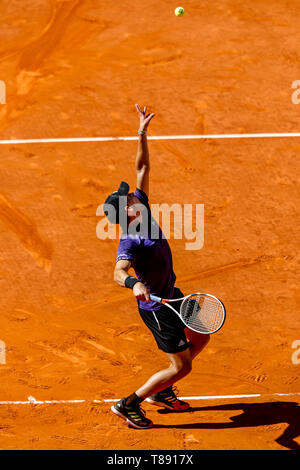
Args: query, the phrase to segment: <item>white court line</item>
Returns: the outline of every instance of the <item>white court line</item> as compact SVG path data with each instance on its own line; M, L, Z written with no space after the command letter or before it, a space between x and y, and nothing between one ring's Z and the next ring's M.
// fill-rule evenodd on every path
M263 138L277 138L296 137L300 137L300 133L245 133L243 134L219 134L197 135L184 135L162 136L149 136L147 140L186 140L209 139L240 139ZM54 138L32 139L22 139L0 140L0 144L4 145L21 144L50 143L65 143L88 142L98 142L121 141L137 141L139 137L137 136L127 136L122 137L90 137L68 138Z
M120 399L89 400L47 400L43 401L37 400L34 397L30 396L27 401L0 401L0 405L24 405L33 404L37 405L58 404L69 404L98 403L110 403L119 401ZM295 392L291 393L284 393L262 394L252 394L230 395L208 396L196 396L178 397L179 399L186 400L204 400L233 399L250 398L285 397L300 396L300 392Z

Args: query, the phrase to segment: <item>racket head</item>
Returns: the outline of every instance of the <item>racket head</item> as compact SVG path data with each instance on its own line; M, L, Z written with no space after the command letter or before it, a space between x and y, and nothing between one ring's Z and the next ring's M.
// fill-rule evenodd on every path
M196 332L204 334L211 334L217 332L224 324L226 317L226 312L224 304L216 297L210 294L200 293L193 293L186 297L183 301L180 308L180 315L187 327Z

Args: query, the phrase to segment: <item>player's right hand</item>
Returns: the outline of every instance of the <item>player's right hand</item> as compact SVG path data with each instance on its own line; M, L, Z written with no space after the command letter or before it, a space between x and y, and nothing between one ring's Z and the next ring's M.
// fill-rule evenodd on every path
M140 282L138 282L134 285L133 290L133 294L135 295L136 299L142 301L146 302L150 302L150 292L148 288L142 283Z

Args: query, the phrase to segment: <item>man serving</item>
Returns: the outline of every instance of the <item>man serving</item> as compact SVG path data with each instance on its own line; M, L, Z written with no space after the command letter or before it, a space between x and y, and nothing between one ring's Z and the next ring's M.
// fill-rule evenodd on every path
M147 112L147 107L142 111L140 107L135 105L140 119L138 147L136 159L136 171L137 179L136 190L130 194L127 182L121 182L119 189L107 198L104 205L104 211L111 222L120 224L124 230L119 244L114 275L114 280L119 286L131 289L137 300L140 316L155 338L158 348L166 353L169 364L167 368L160 370L153 375L141 386L111 407L112 411L135 428L148 428L152 426L152 421L147 418L140 405L145 400L152 404L176 411L183 411L189 409L189 404L178 399L175 393L174 383L181 379L191 372L193 359L205 347L209 340L209 335L203 335L187 329L179 317L165 306L150 300L150 293L163 298L174 299L184 297L183 293L175 285L176 277L173 270L172 254L168 243L161 230L152 217L148 200L149 192L149 181L150 165L147 138L147 130L150 122L155 115ZM136 277L132 277L129 273L130 268L134 269ZM181 300L177 302L173 306L179 310ZM149 357L149 361L153 361L153 357Z

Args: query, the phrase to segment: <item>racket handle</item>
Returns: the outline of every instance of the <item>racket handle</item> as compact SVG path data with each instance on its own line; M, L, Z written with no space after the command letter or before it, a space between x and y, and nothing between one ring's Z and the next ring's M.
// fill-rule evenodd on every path
M162 300L163 299L152 294L150 294L150 298L152 301L159 302L159 304Z

